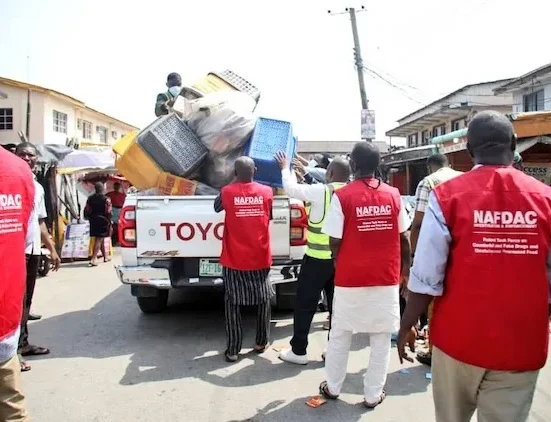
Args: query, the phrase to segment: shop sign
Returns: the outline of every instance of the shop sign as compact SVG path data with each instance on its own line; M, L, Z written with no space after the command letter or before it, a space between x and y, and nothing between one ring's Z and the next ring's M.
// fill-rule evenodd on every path
M524 167L524 172L529 175L546 184L551 186L551 165L541 164L533 164L525 163L523 167Z
M453 140L454 141L444 143L438 146L438 150L440 154L448 154L464 150L466 149L467 141L466 139L462 138L457 138Z

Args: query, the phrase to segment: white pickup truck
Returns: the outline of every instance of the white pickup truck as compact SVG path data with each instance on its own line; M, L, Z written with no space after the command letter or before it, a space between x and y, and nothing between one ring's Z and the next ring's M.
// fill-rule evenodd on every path
M149 196L129 195L121 212L118 229L119 241L121 245L122 265L115 267L121 283L130 285L132 295L136 297L140 309L145 313L155 313L163 311L167 306L169 291L173 289L223 285L222 268L219 263L224 225L224 213L214 213L214 196ZM283 267L300 265L305 250L307 218L303 203L284 196L275 196L273 206L273 219L270 226L271 236L271 247L274 261L271 279L274 290L274 306L288 308L292 306L296 289L296 275L287 278L278 274Z

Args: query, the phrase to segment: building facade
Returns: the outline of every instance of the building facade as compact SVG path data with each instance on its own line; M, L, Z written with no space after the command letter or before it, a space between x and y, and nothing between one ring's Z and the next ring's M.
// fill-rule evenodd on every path
M448 150L447 154L456 151L464 150L463 139L459 136L466 128L470 119L478 112L484 110L493 110L510 114L513 103L513 95L506 92L496 95L494 90L514 79L501 80L468 85L400 119L397 127L387 132L388 137L406 138L406 148L394 151L383 157L382 162L383 169L390 183L399 189L403 195L413 195L419 182L427 175L426 158L432 154L440 151L433 141L435 139L449 138L449 142L444 145ZM470 159L462 160L463 154L452 163L452 167L462 170L470 165Z
M495 95L502 95L507 94L512 95L513 101L512 112L517 113L543 111L551 111L551 63L534 70L533 70L494 89Z
M28 120L29 131L28 138L30 142L37 144L58 144L80 146L92 145L109 146L129 132L138 128L86 106L83 102L72 97L50 89L5 78L0 78L0 144L4 145L12 143L16 144L20 142L19 132L26 133Z
M416 147L430 144L430 139L440 136L465 128L470 117L480 110L494 110L505 113L510 113L513 102L512 94L505 92L499 95L495 95L494 90L506 83L513 81L513 78L470 85L464 87L398 120L398 127L386 132L386 136L393 137L405 138L407 147Z
M305 158L309 159L313 157L314 155L322 153L328 153L333 156L341 155L345 155L351 152L353 147L359 141L308 141L300 140L298 143L298 153ZM385 142L375 141L373 143L378 146L381 154L387 153L389 149L389 145Z

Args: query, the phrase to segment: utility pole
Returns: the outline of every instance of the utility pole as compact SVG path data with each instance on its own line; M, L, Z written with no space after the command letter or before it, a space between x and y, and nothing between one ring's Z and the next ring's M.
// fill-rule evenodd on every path
M26 122L26 130L25 132L27 139L30 139L30 131L31 109L31 90L27 88L27 101ZM27 82L30 83L30 56L27 56Z
M354 44L354 51L355 63L357 71L362 107L363 111L368 109L368 101L366 93L365 86L363 70L363 62L362 58L358 32L356 18L356 13L355 8L349 8L348 11L349 11L352 29Z
M337 13L333 13L329 9L328 14L343 14L345 13L349 14L351 23L354 46L354 61L357 72L360 94L362 109L362 128L364 124L364 115L366 120L370 117L374 118L373 112L368 112L369 106L369 101L366 93L364 77L364 69L357 25L356 16L356 8L346 8L345 12ZM371 142L373 140L367 134L364 138ZM361 6L361 10L357 12L361 12L365 11L365 6ZM374 119L372 123L373 130L374 132ZM370 126L368 123L366 126Z

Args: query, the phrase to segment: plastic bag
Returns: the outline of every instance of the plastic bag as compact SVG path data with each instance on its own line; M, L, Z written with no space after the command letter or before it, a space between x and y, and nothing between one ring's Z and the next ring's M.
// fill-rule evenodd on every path
M202 196L213 195L217 195L219 194L219 190L200 182L197 182L197 186L195 191L195 195Z
M215 188L219 189L228 184L234 179L234 164L237 159L244 154L245 147L222 155L211 151L203 163L201 170L201 181Z
M243 148L256 124L256 118L252 113L255 103L253 99L246 94L236 91L220 91L196 100L189 101L186 108L190 110L185 117L189 126L209 150L213 154L223 155L232 153Z

